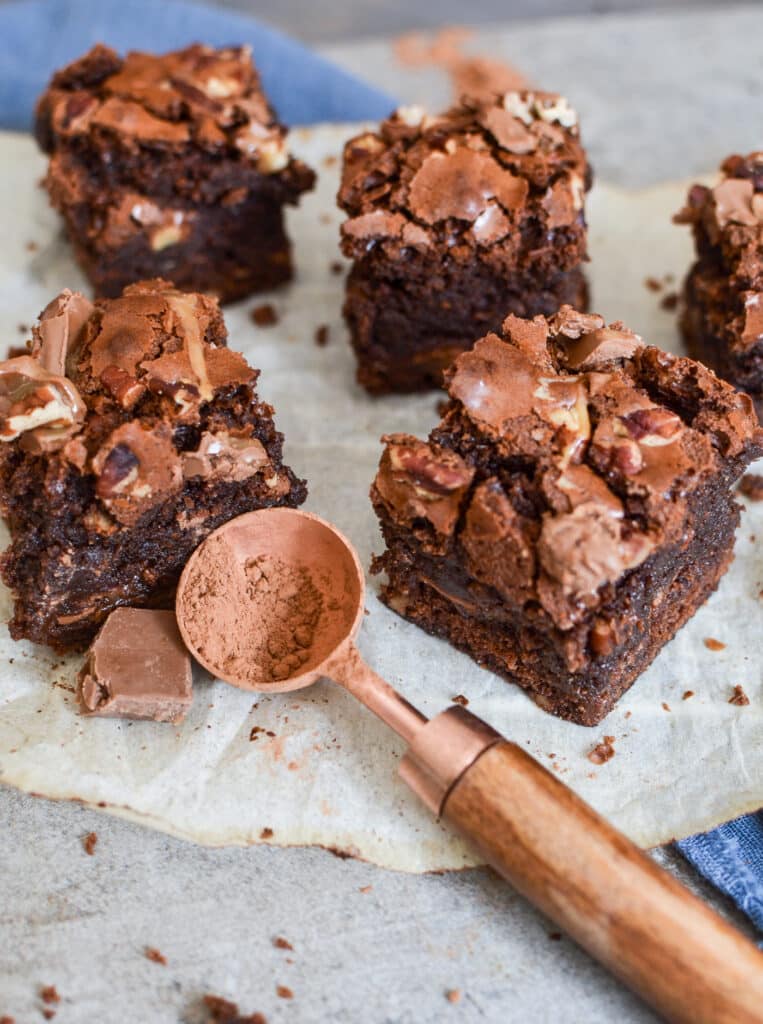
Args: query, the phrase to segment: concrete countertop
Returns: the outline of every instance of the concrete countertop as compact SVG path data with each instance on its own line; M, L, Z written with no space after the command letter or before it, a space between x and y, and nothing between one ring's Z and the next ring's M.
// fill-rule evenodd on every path
M203 1021L199 999L207 991L236 1000L244 1012L263 1011L268 1021L426 1024L444 1021L646 1022L656 1018L566 939L551 938L554 928L486 869L420 877L391 873L316 849L202 849L73 805L58 805L0 789L0 1015L12 1015L18 1024L42 1019L39 987L54 984L61 996L56 1024ZM728 6L721 12L696 11L520 23L477 32L472 49L508 59L540 84L566 92L581 112L584 135L600 178L634 186L711 170L725 154L761 146L760 112L762 9ZM370 41L323 48L325 54L408 102L421 99L437 107L448 99L448 86L437 73L396 67L389 43ZM667 868L750 935L751 927L671 850L654 853ZM99 835L95 853L88 857L80 840L91 830ZM168 959L165 967L144 957L145 946L157 947ZM272 945L278 935L292 943L293 952ZM277 986L288 986L294 998L278 997ZM457 1003L445 998L449 989L461 992Z

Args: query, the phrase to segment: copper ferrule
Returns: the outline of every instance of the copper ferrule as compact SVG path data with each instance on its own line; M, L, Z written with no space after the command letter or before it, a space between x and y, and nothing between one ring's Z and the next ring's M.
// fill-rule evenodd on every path
M453 705L419 728L399 767L399 775L436 816L440 817L446 800L453 786L482 753L501 740L502 736L486 723L460 705Z

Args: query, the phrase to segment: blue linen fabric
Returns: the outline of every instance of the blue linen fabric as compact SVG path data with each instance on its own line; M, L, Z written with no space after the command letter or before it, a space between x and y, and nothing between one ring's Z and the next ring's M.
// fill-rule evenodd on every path
M0 128L22 130L31 128L34 103L53 71L85 52L95 42L104 42L121 52L131 48L162 52L197 41L218 45L250 43L265 89L280 117L288 124L372 120L388 115L396 101L314 54L290 38L246 16L231 11L210 8L180 0L16 0L0 7ZM679 849L697 870L728 895L763 932L763 813L738 818L710 832L678 842Z

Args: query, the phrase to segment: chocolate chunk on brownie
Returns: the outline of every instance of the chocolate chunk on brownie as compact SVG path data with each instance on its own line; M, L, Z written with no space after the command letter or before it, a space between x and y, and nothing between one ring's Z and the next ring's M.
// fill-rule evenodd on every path
M763 151L743 156L730 156L721 166L723 177L713 188L695 185L690 189L686 206L674 218L677 223L692 225L697 257L686 278L681 324L690 354L713 368L721 376L752 396L759 414L763 417Z
M177 723L185 717L192 704L192 681L191 658L182 641L173 610L115 608L101 628L88 651L87 658L78 676L78 693L84 714L94 716L141 719Z
M292 273L290 246L283 224L283 204L292 204L315 183L312 169L288 155L285 128L277 121L261 87L248 46L217 49L197 44L162 56L132 51L123 58L101 44L55 75L37 105L36 132L39 143L50 158L45 184L53 206L61 213L77 258L99 295L114 297L136 280L163 277L182 289L215 293L224 303L288 281Z
M619 322L607 327L601 317L564 307L554 317L507 318L501 332L481 338L446 374L450 400L442 420L425 442L408 435L389 435L371 495L387 547L372 568L388 575L381 596L398 613L470 654L479 664L524 687L542 708L584 726L598 723L665 644L714 590L730 561L739 512L730 490L745 466L763 452L763 438L750 400L698 363L651 348Z
M226 331L217 300L198 294L181 292L158 279L129 286L120 297L93 302L67 290L50 302L33 333L31 354L0 363L0 473L0 508L13 538L0 563L1 575L16 597L10 634L63 649L85 647L112 609L122 605L171 608L177 580L190 554L213 529L240 513L265 507L301 504L307 488L282 461L282 437L274 428L272 407L257 400L257 374L238 353L226 348Z
M456 356L489 330L497 330L508 313L524 316L553 313L565 302L584 308L588 293L581 265L586 257L585 191L591 185L591 173L579 136L577 116L563 96L519 90L488 100L467 99L438 117L427 116L421 108L401 108L375 130L363 133L346 143L338 203L348 216L341 229L342 251L354 261L348 279L344 311L358 363L358 380L371 393L415 391L442 386L442 372Z

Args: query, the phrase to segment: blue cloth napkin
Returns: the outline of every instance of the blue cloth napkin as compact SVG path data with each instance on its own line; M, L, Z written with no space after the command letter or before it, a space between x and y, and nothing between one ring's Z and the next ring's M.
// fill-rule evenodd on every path
M24 130L31 126L34 102L52 73L97 42L105 42L118 50L137 49L165 51L199 40L214 45L250 42L266 90L280 117L289 125L334 121L377 120L390 112L396 102L309 51L295 41L243 15L221 9L213 9L180 0L19 0L0 7L0 128ZM678 842L678 847L696 869L732 899L763 932L763 813L737 819L711 832Z

